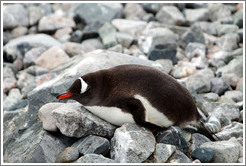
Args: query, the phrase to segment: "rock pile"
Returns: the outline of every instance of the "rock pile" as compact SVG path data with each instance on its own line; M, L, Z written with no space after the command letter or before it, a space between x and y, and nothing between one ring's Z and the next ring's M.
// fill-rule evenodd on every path
M186 4L176 3L167 4L155 3L145 3L141 4L131 3L123 4L119 3L63 4L51 4L47 3L37 4L13 4L9 3L3 5L3 124L3 161L7 163L68 163L116 163L120 162L141 163L207 163L211 162L228 163L243 163L243 116L244 112L243 91L243 5L239 3L225 4L190 3ZM203 135L196 133L196 128L191 126L181 129L177 126L173 126L166 130L160 131L155 135L149 130L135 124L125 124L121 126L115 126L99 118L88 111L81 105L73 101L61 103L55 97L66 90L76 78L90 72L113 67L121 64L138 64L153 67L172 76L189 90L196 102L197 106L206 121L206 127L218 137L218 141L213 142Z

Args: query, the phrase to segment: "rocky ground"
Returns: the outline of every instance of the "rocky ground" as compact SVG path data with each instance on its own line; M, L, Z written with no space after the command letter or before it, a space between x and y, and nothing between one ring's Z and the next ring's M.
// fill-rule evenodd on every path
M187 163L214 162L243 163L243 158L243 25L243 5L234 3L230 4L204 4L200 3L178 4L160 4L156 3L136 4L50 4L46 3L38 4L4 4L3 9L3 120L3 162L45 162L106 163L125 162L150 163L154 162L163 163ZM90 72L128 63L151 66L169 74L185 86L190 91L196 102L198 109L203 113L206 120L206 126L220 139L214 142L202 135L197 133L195 128L191 126L184 129L174 126L165 131L161 131L155 135L145 128L132 124L125 124L120 127L114 126L92 114L76 102L62 103L56 99L56 95L64 92L76 78Z

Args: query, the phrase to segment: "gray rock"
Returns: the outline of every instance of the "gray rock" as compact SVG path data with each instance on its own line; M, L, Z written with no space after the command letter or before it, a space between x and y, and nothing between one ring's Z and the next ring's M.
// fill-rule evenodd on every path
M192 63L183 61L178 61L178 64L174 66L173 71L172 69L171 74L174 78L178 79L182 78L187 77L196 73L197 71L195 67Z
M239 58L235 58L229 62L226 66L221 67L217 69L216 74L217 75L221 73L222 77L225 74L231 73L235 73L238 77L242 77L243 75L243 62L242 57L237 57Z
M220 24L217 26L217 30L218 36L220 36L230 33L237 33L238 29L239 30L238 26L230 24Z
M141 4L144 10L150 13L156 14L162 7L164 5L161 3L143 3Z
M39 20L43 17L44 13L42 12L42 8L38 6L30 6L28 9L29 20L29 24L32 25L33 25L37 24Z
M169 144L174 145L181 151L185 153L188 153L188 145L184 138L182 134L182 132L179 127L174 127L172 126L171 128L163 132L158 133L156 137L156 141L159 143Z
M73 163L117 163L113 160L108 158L103 157L105 156L94 154L87 154L81 157L77 160Z
M86 4L80 4L76 6L73 12L74 13L87 25L94 22L103 22L101 23L109 22L113 19L121 16L123 11L123 8L121 4L119 3L110 4L110 3L90 3Z
M169 158L174 153L176 149L176 147L172 145L160 143L157 143L155 149L154 154L153 152L154 162L159 163L165 163Z
M29 25L28 14L27 10L24 8L22 4L10 4L3 7L3 29L9 29L13 28L17 26L27 26Z
M211 80L211 92L216 93L219 95L225 94L224 93L225 91L231 88L230 87L230 86L228 82L224 81L220 78L216 78L218 77L214 78Z
M25 87L30 85L31 84L35 82L35 80L34 76L31 76L33 75L26 73L28 72L19 72L17 75L18 80L17 83L17 87L21 89Z
M49 72L47 69L37 66L31 66L27 68L26 71L28 73L34 76L39 76L45 74Z
M67 54L71 57L78 55L80 55L84 54L84 47L80 44L73 42L65 42L67 43L63 43L62 47Z
M79 157L79 152L77 148L71 147L67 147L64 151L59 154L56 160L56 162L61 163L65 163L72 162L78 159Z
M190 22L191 23L193 23L199 21L207 21L208 19L209 10L206 8L201 8L197 9L186 9L184 10L184 14L186 18L186 20Z
M33 84L29 84L29 85L24 87L21 89L22 99L27 99L28 93L31 92L35 87L36 89L37 84L35 83L31 83Z
M28 33L28 31L27 27L21 26L17 26L19 27L14 28L11 33L13 37L16 37L14 38L23 36Z
M112 51L122 53L123 52L123 48L122 45L118 44L116 45L107 49L110 51Z
M219 95L216 93L211 93L213 92L209 93L208 93L203 96L206 100L210 101L215 102L219 99Z
M85 26L82 32L82 34L80 38L81 40L85 40L91 38L97 38L99 34L98 35L98 31L102 26L104 24L98 21L97 22L93 22L88 25Z
M208 10L209 8L209 19L212 21L216 21L220 19L225 18L229 16L231 16L231 12L232 12L230 7L229 5L221 4L214 4L212 5L213 4L209 5Z
M40 5L39 3L39 7L43 10L41 11L45 14L43 15L49 15L53 13L52 4L48 3L41 3Z
M222 131L218 133L216 133L216 136L221 140L228 140L233 137L238 138L240 137L243 138L243 124L238 122L232 122L230 125L226 126L223 128L222 127Z
M80 43L82 40L83 33L82 30L78 29L74 31L71 35L70 41L73 42ZM97 35L98 37L98 34Z
M185 49L185 53L186 57L190 59L190 60L194 57L203 57L205 58L206 53L205 46L204 44L198 43L189 43Z
M53 46L44 52L36 59L35 64L38 66L45 68L49 70L53 69L65 62L69 60L69 56L60 48L56 46Z
M116 32L116 35L117 43L121 44L123 47L128 48L130 47L134 40L133 36L130 35L126 33Z
M141 33L147 25L147 22L143 21L138 21L122 19L116 19L112 20L112 25L121 32L129 34L133 36L137 36L141 34Z
M59 41L63 43L66 42L70 41L71 35L70 35L73 31L74 30L70 27L64 27L66 28L62 28L57 30L56 31L54 35L54 38L58 39Z
M178 8L174 6L163 6L160 11L155 15L156 19L162 23L173 25L180 25L184 23L185 21L184 15L180 12Z
M10 40L14 37L8 32L5 32L4 30L3 35L3 45L6 45L9 41Z
M148 55L148 59L155 61L155 60L162 59L167 59L171 60L173 64L176 64L177 63L176 54L176 50L167 48L163 49L155 49L151 50L149 54Z
M227 34L226 34L222 36L217 40L217 44L219 47L221 49L225 51L232 51L238 48L238 44L240 39L237 33L229 33Z
M188 89L193 89L198 93L209 92L211 89L211 81L214 77L214 72L210 69L203 69L201 70L195 74L190 76L186 81L186 85Z
M212 150L204 148L197 148L192 152L191 157L194 159L198 159L203 163L207 163L211 162L211 161L213 158L215 153L214 150Z
M9 95L6 98L3 103L3 110L5 110L9 111L13 110L16 106L21 100L21 95L19 89L15 88L14 88L9 91Z
M148 130L135 124L126 123L115 131L114 136L111 140L111 149L110 153L112 160L113 158L116 162L127 163L139 163L144 161L154 152L155 146L155 139L152 133Z
M240 144L230 140L228 141L223 141L211 142L207 142L201 145L202 148L208 148L206 149L214 150L215 154L213 158L212 162L217 163L233 163L237 162L237 161L239 157L240 148Z
M185 32L181 37L181 45L183 48L187 48L185 47L191 42L193 42L205 44L205 40L202 30L199 25L193 24L195 25L192 25L190 29Z
M11 68L7 66L4 66L3 69L3 92L6 93L10 91L11 89L16 87L17 81L15 77L15 75Z
M173 65L171 60L167 59L161 59L154 61L158 63L163 67L164 72L168 74L170 73L173 68Z
M240 78L234 73L224 73L221 78L223 80L229 83L231 87L235 88Z
M24 57L23 62L24 68L26 68L30 66L35 64L36 59L45 51L46 51L47 48L45 47L36 47L38 48L33 48L26 53Z
M98 49L104 49L104 45L103 44L99 38L94 38L96 39L88 39L83 41L81 45L83 49L86 53L89 52L94 51Z
M240 116L239 110L235 104L232 104L222 103L220 104L216 107L214 109L212 113L214 115L218 118L220 118L222 115L226 117L231 120L238 120Z
M184 153L178 150L176 150L174 154L169 158L168 163L190 163L193 161L187 157Z
M193 135L192 133L191 144L190 148L192 152L199 147L201 147L199 146L206 142L211 142L207 137L198 133L194 133Z
M15 163L44 163L46 162L53 163L55 162L57 157L68 145L62 141L61 135L60 137L55 137L48 133L42 130L40 123L37 123L31 127L21 131L21 130L17 133L13 135L12 139L9 140L4 146L5 151L4 156L4 162ZM70 141L66 141L64 142L68 142ZM13 138L16 137L15 139Z
M243 10L241 10L237 11L234 15L234 22L232 22L240 28L243 28Z
M243 77L241 77L237 84L236 89L237 90L241 91L243 94Z
M96 135L108 137L112 137L115 129L115 126L114 126L91 113L84 108L82 106L80 103L68 103L66 104L59 106L61 107L55 108L52 112L52 116L54 119L57 127L58 127L62 134L63 134L70 137L75 137L80 138L80 137L92 134L92 135Z
M52 115L52 111L59 107L60 107L65 104L63 103L49 103L44 105L39 109L38 114L39 118L41 121L44 129L48 131L57 131L58 129L56 125L56 122Z
M231 99L236 102L239 102L243 100L243 93L241 91L233 90L231 91L229 91L225 92L224 96L230 99Z
M162 70L161 66L158 66L153 62L134 57L127 55L114 52L98 50L98 51L88 53L82 56L76 56L72 58L64 64L54 70L56 73L60 73L54 79L43 84L37 87L31 92L28 94L29 106L29 112L28 110L30 123L37 119L37 113L40 107L45 104L51 102L57 102L56 96L61 93L66 91L71 85L74 81L74 79L79 77L87 73L93 72L99 70L110 68L118 65L129 64L137 64L149 66ZM50 78L54 78L53 77L50 73Z
M131 20L143 20L144 16L148 15L147 14L145 10L144 10L140 4L134 3L127 3L124 7L123 13L126 19Z
M69 27L73 28L74 26L75 28L75 23L73 19L69 17L56 15L47 15L49 16L45 16L40 19L38 26L38 30L42 32L45 31L54 31L58 29Z
M105 23L98 31L99 35L101 38L105 47L108 48L115 46L117 44L116 37L116 30L111 24L107 23Z
M91 135L90 135L86 137L81 139L73 144L72 146L77 148L78 149L80 154L82 155L91 154L100 154L104 156L106 156L109 152L110 145L109 141L105 138L97 136Z

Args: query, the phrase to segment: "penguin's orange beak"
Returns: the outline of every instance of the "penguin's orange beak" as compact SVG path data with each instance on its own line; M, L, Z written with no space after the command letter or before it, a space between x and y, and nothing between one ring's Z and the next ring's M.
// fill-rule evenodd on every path
M66 99L74 95L70 94L65 93L65 94L60 95L55 98L60 99Z

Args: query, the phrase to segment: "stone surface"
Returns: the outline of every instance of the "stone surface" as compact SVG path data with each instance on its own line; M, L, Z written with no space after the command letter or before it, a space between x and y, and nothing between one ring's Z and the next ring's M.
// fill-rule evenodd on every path
M222 36L217 40L217 44L222 50L227 51L232 51L238 48L239 37L236 33L229 33L227 34L226 34Z
M117 43L121 44L123 47L128 48L130 47L134 40L133 36L130 35L126 33L116 32L116 35Z
M86 52L91 52L96 50L99 49L104 49L104 45L103 44L99 38L91 38L93 39L88 39L83 41L81 44L82 47L84 51L84 52L88 53Z
M121 32L129 34L133 36L138 36L144 29L147 25L147 22L141 21L137 21L122 19L115 19L113 20L112 21L112 25Z
M99 21L100 22L104 23L105 22L109 22L113 19L118 17L122 15L123 9L122 5L119 3L97 3L89 3L87 4L79 4L75 7L73 12L78 16L80 20L81 20L86 24L88 24Z
M65 163L72 162L78 159L79 155L79 152L77 148L71 147L67 147L64 151L59 154L56 160L56 162L61 163Z
M217 30L218 36L220 36L230 33L237 33L239 29L238 26L229 24L220 24L217 26Z
M55 46L50 48L44 52L36 59L35 64L41 67L45 68L49 70L53 69L65 62L68 61L69 57L61 48Z
M66 104L59 106L61 107L55 108L52 112L52 116L55 121L57 127L58 127L62 134L63 134L70 137L75 137L79 138L83 136L90 135L90 134L95 135L107 137L112 137L115 129L115 126L114 126L107 122L94 115L88 111L84 108L82 106L80 103L68 103Z
M192 59L194 57L201 57L205 58L206 53L205 46L204 44L198 43L189 43L185 49L185 54L187 58Z
M17 26L27 26L29 25L28 14L27 9L26 11L22 4L11 4L3 6L3 29L9 29L13 28Z
M3 103L3 110L4 110L10 111L15 109L19 106L16 105L21 101L21 94L19 89L15 88L14 88L9 91L9 95L6 98Z
M68 42L70 40L71 36L72 35L70 35L73 31L71 27L64 27L66 28L62 28L57 30L56 31L54 35L54 37L60 41L60 42L65 43L63 42Z
M225 66L218 68L217 72L216 70L216 74L217 76L220 72L221 73L223 77L224 74L233 73L235 73L238 77L242 77L243 75L243 64L242 57L237 57L239 58L235 58L232 60Z
M235 88L240 78L234 73L227 73L229 74L224 73L221 78L223 80L229 83L231 87Z
M112 47L116 45L117 44L116 37L116 30L111 24L107 23L105 23L98 31L99 35L101 38L106 49L107 48Z
M208 142L201 145L202 148L206 148L210 150L214 150L215 154L213 159L212 162L219 163L233 163L237 162L237 161L239 157L239 151L240 145L241 144L230 141L219 141L215 142Z
M24 68L26 68L30 66L35 64L36 59L45 51L46 51L47 48L45 47L36 47L38 48L33 48L26 53L24 57L23 62Z
M191 75L186 81L186 85L188 89L193 89L198 93L209 92L211 89L211 81L214 77L214 72L210 69L203 69L201 70L195 74Z
M192 23L199 21L207 21L208 19L209 10L206 8L200 8L198 9L186 9L185 8L184 13L186 20Z
M216 102L219 98L218 94L216 93L206 93L203 97L207 100L209 101Z
M154 152L155 146L155 139L152 133L148 130L142 127L140 127L134 124L127 123L115 130L114 136L111 140L111 149L110 153L112 160L113 158L116 162L125 163L139 163L144 161Z
M39 20L43 17L44 13L42 10L42 8L38 6L30 6L28 9L29 20L29 24L32 25L33 25L37 24Z
M34 76L39 76L45 74L49 72L47 69L37 66L33 65L35 66L31 66L26 69L26 72Z
M171 60L173 64L176 64L177 63L176 54L176 50L172 49L171 49L165 48L167 49L154 49L151 51L150 52L148 56L148 59L155 61L155 60L162 59L167 59Z
M230 86L228 82L224 81L220 78L213 78L211 81L211 92L216 93L219 95L225 94L224 93L225 91L231 88L230 87Z
M72 146L77 148L78 149L80 154L82 155L91 154L100 154L104 156L106 156L109 152L110 145L109 141L105 138L97 136L91 135L88 136L84 138L81 138L79 141L75 142Z
M69 17L56 15L47 15L49 16L45 16L41 18L38 25L38 29L40 32L47 31L52 31L63 28L71 27L71 28L75 27L75 23L73 19Z
M99 36L98 31L102 26L104 24L98 21L95 22L93 22L88 25L85 26L82 32L81 39L82 41L90 38L95 38Z
M62 47L67 54L71 57L78 55L80 55L84 54L85 50L84 52L84 47L80 44L73 42L65 42L67 43L63 43Z
M27 27L21 26L19 26L13 29L11 35L12 33L13 37L19 37L23 36L28 33L28 31Z
M211 162L212 158L213 159L215 152L212 150L211 150L204 148L197 148L192 152L191 157L194 159L198 159L203 163L207 163Z
M243 93L241 91L233 90L231 91L229 91L225 92L224 96L230 99L231 99L236 102L239 102L243 100Z
M193 161L191 159L187 157L184 153L178 150L176 150L174 154L169 158L168 163L190 163Z
M243 10L241 10L237 11L234 15L234 22L232 22L240 28L243 28Z
M143 3L141 4L144 10L150 13L156 14L162 7L164 5L161 3Z
M221 140L228 140L233 137L237 138L241 137L242 139L243 135L243 124L238 122L232 122L232 124L228 125L223 128L222 127L222 131L218 133L216 133L216 136Z
M50 131L57 131L58 129L56 125L56 121L55 120L52 116L52 111L57 108L65 104L63 103L50 103L43 105L39 110L38 115L42 123L44 129Z
M156 137L157 142L160 143L175 145L179 150L185 153L188 153L188 145L184 138L182 134L181 135L182 131L177 127L173 127L173 125L170 129L163 132L158 133Z
M169 74L173 68L173 65L171 60L167 59L161 59L154 61L158 63L162 65L160 66L162 66L165 73Z
M102 156L103 155L91 154L87 154L81 157L77 160L73 163L117 163L113 160Z
M178 8L174 6L163 6L160 11L156 14L156 19L162 23L173 25L180 25L184 23L185 21L184 15L180 12Z
M154 161L157 163L165 163L174 152L175 152L176 148L175 146L167 144L159 143L157 143L155 149L154 154L153 152Z
M236 89L237 90L241 91L243 94L243 77L241 77L237 84Z
M127 3L124 8L123 13L126 19L133 20L143 20L144 16L145 16L147 15L146 11L142 8L141 4L133 3Z
M211 142L208 138L203 135L202 135L198 133L193 133L192 136L191 140L191 144L190 148L192 152L199 147L201 147L199 146L206 142Z
M3 69L3 92L6 93L10 91L11 89L16 87L17 83L17 81L14 73L10 67L4 66Z

